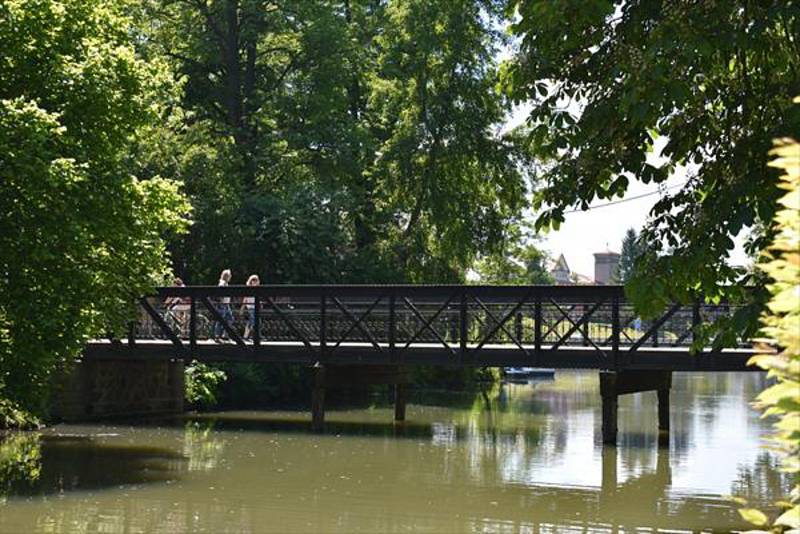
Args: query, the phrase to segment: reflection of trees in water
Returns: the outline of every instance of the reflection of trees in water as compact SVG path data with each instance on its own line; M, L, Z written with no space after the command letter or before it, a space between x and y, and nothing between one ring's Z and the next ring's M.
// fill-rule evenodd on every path
M17 487L35 483L39 479L41 468L41 451L39 433L7 433L0 442L0 501L4 501L9 495L14 494Z
M96 489L174 480L185 467L184 457L164 448L98 443L89 437L48 435L39 433L8 434L0 445L0 493L1 497L44 495L79 490Z
M744 409L766 385L767 381L766 374L759 372L750 373L674 373L673 384L673 392L688 392L688 395L673 395L679 399L681 412L692 410L699 413L703 424L710 425L714 423L718 411L725 405L734 404Z
M737 479L733 482L731 493L737 497L741 497L752 503L771 504L781 499L788 494L792 484L790 475L780 472L780 463L779 459L766 452L759 454L753 466L742 466L738 467Z
M187 422L184 429L183 450L184 454L188 459L188 470L193 471L207 471L216 468L219 464L224 454L225 442L215 430L215 420L211 419L195 420Z
M682 393L673 395L672 449L657 446L655 397L643 399L629 414L635 419L645 412L650 421L624 420L618 448L603 448L601 487L540 483L537 470L554 462L580 466L585 461L600 472L594 445L576 452L567 447L576 434L599 428L599 393L594 385L587 392L569 390L596 383L596 373L584 373L581 380L567 373L567 383L543 383L531 388L505 388L459 400L457 409L418 407L405 424L395 425L383 414L331 412L324 435L310 434L307 414L223 414L220 419L200 418L181 429L186 469L214 471L197 478L205 481L201 488L188 482L161 501L145 492L103 502L73 502L70 508L46 510L39 519L31 518L40 531L181 531L206 530L253 531L275 526L276 518L287 522L287 530L330 530L334 525L341 531L463 530L516 531L611 531L623 526L627 532L643 527L729 530L744 527L732 503L717 497L682 494L673 489L671 471L698 434L711 430L692 401L693 389L703 380L689 382L684 375ZM745 497L775 494L775 463L766 454L750 469L743 469L732 491ZM711 381L734 400L753 387L751 375ZM727 408L719 404L711 410L724 426ZM266 440L278 440L283 446L270 451ZM225 492L208 493L210 482ZM597 480L598 473L586 473L586 480ZM745 415L746 401L742 399L740 412ZM250 459L249 450L256 451L258 458ZM245 450L240 440L250 439ZM0 513L0 532L5 523Z

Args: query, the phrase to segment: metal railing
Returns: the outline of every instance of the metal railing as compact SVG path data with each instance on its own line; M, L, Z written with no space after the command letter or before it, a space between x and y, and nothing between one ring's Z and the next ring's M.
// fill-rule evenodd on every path
M409 349L437 350L459 362L467 362L480 352L501 348L528 355L570 349L588 349L613 368L618 357L656 348L689 350L701 328L735 312L737 305L671 305L657 318L645 321L636 315L632 305L626 302L622 286L465 286L373 285L301 286L265 285L261 286L196 286L159 288L157 294L140 300L141 312L137 321L131 325L128 344L149 340L169 340L179 353L191 354L199 345L217 341L235 345L247 350L277 344L296 344L299 350L310 351L319 361L353 346L390 356L392 361L402 361Z

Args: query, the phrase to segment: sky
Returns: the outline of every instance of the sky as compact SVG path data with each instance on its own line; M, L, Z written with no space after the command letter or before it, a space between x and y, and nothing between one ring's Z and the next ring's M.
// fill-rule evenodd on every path
M622 240L627 229L632 227L638 232L646 221L649 211L660 198L660 193L603 207L609 200L600 200L595 202L599 207L585 211L566 214L565 221L557 231L551 231L543 236L542 245L554 259L563 253L571 271L586 275L590 280L594 278L594 253L608 250L620 252ZM633 181L624 198L628 198L647 193L659 191L655 184L644 184ZM681 178L672 178L666 186L683 183Z
M664 193L668 194L686 181L686 169L679 169L669 180L660 186L652 183L644 184L632 179L624 197L613 200L616 204L606 206L611 200L604 199L595 201L591 206L598 206L585 211L581 211L565 214L565 221L557 231L552 231L540 236L542 240L540 246L547 251L554 260L563 254L571 271L584 275L590 279L594 278L594 253L608 250L620 252L622 240L627 229L632 227L638 232L646 223L648 214ZM509 129L517 126L525 120L530 110L529 106L524 105L515 108L504 128ZM737 245L730 258L731 263L742 265L749 263L742 247L745 236L744 232L734 241ZM667 138L662 138L656 144L656 153L666 144ZM658 158L654 155L649 161L658 162ZM654 193L640 198L633 198L649 193ZM536 214L530 214L531 223Z

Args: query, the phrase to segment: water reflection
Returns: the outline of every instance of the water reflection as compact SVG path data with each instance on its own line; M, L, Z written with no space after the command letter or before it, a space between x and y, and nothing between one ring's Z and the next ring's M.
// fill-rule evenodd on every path
M391 424L391 407L329 411L326 434L311 434L306 412L234 412L193 417L172 427L99 428L83 427L75 431L120 434L106 444L145 443L186 458L174 483L95 492L89 500L67 491L57 503L40 500L10 501L0 509L0 531L105 532L144 531L278 532L471 531L507 532L631 532L642 528L678 531L727 531L746 528L726 494L737 494L757 503L773 499L787 489L788 481L777 473L775 459L758 446L765 424L747 403L763 385L760 375L677 375L674 381L671 440L668 447L657 446L655 395L643 394L621 398L619 447L602 447L599 434L600 412L596 373L560 373L555 381L506 385L483 395L457 397L450 408L440 393L435 403L424 393L410 407L406 424ZM40 461L42 478L50 467Z
M174 481L185 468L185 458L169 449L140 445L118 444L101 444L88 436L33 433L10 433L0 441L0 497L5 500L11 497L27 497L82 490L92 490L127 485Z

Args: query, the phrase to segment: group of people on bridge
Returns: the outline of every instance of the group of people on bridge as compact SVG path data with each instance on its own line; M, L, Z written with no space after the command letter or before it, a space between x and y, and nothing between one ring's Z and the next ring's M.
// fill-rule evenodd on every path
M188 320L189 304L188 299L180 297L171 297L164 302L166 311L173 314L178 325L181 330L185 329ZM247 312L247 319L244 331L244 338L251 338L254 329L256 317L255 300L254 296L245 296L241 301L240 312ZM217 303L216 308L221 318L230 325L234 325L234 314L230 296L222 296ZM216 321L213 328L213 338L218 341L228 336L221 321ZM231 269L224 269L219 276L218 286L225 287L229 285L232 277ZM246 281L247 286L260 286L260 277L256 274L251 274ZM175 277L173 285L180 287L185 285L181 278Z

